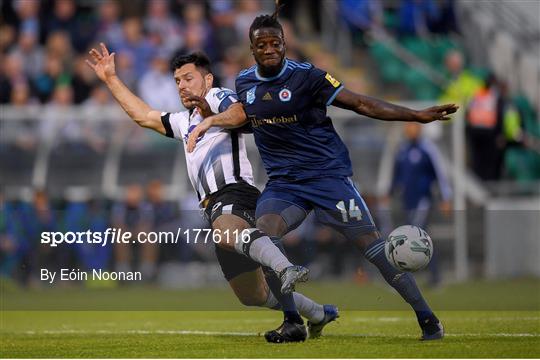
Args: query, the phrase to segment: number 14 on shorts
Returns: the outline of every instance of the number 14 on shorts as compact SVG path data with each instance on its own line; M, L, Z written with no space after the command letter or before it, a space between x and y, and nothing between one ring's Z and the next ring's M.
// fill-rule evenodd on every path
M356 205L355 200L356 199L352 198L348 201L348 210L346 206L346 201L340 201L336 204L336 208L341 212L342 217L342 221L346 223L351 219L355 219L358 221L362 220L362 213L358 206Z

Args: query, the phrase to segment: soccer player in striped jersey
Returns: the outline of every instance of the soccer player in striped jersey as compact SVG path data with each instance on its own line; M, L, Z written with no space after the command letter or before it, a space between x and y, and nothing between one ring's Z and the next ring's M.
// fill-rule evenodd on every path
M242 304L283 310L286 319L285 330L286 336L283 341L302 341L306 339L307 333L300 314L317 323L324 325L337 317L337 309L330 305L321 305L294 291L295 283L306 280L308 269L290 263L284 254L280 239L276 237L271 238L254 227L254 213L259 192L253 184L252 168L247 156L242 132L214 128L198 139L198 150L192 153L186 152L188 174L206 216L212 224L213 230L222 234L223 241L216 245L216 254L225 277ZM227 110L244 112L234 92L228 89L212 87L213 79L208 58L202 52L175 58L171 64L182 103L188 110L176 113L166 113L153 109L130 91L115 74L114 53L110 54L105 45L101 43L101 52L93 48L90 52L93 62L86 60L88 64L108 87L116 100L124 110L137 124L182 141L185 147L190 131L207 116ZM244 230L248 230L249 236L241 239L225 239L226 230L231 238Z
M326 107L332 105L374 118L389 121L407 121L425 123L437 120L447 120L458 108L453 103L417 111L349 91L333 76L309 63L298 63L285 57L286 49L282 26L277 19L278 10L272 15L262 15L254 19L249 31L250 45L256 65L239 73L236 82L236 91L245 111L244 116L230 116L227 111L207 118L193 130L188 141L188 151L196 147L195 140L213 126L233 128L250 123L269 180L258 201L256 213L257 227L274 236L282 236L299 225L310 211L314 211L319 221L335 228L360 247L366 258L378 268L384 278L411 306L416 314L424 340L439 339L444 335L443 327L423 297L411 273L400 272L390 265L384 254L384 240L376 228L366 204L350 178L353 173L348 150L332 125L332 120L327 116ZM282 335L279 328L268 336L278 340ZM317 324L307 324L312 328Z

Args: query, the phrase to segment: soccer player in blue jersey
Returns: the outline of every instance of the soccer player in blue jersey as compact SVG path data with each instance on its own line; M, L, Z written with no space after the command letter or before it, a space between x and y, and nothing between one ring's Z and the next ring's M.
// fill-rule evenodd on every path
M258 227L272 236L282 236L299 225L310 211L315 211L319 221L335 228L360 247L367 259L377 267L386 281L408 302L415 311L422 333L422 340L441 339L444 334L443 327L420 293L412 274L398 271L387 262L384 252L384 241L377 229L363 199L350 178L353 173L348 151L333 127L331 119L326 115L326 107L332 105L354 111L359 114L382 120L426 123L438 120L446 120L459 108L453 104L432 107L419 111L391 104L384 101L351 92L330 74L307 63L298 63L285 57L285 42L282 28L277 19L277 11L272 15L261 15L254 20L249 31L251 49L256 65L239 73L236 82L236 91L243 106L235 106L222 113L207 118L193 130L188 141L188 151L193 150L196 144L196 139L213 126L234 128L250 123L269 180L257 204L256 214ZM266 334L267 341L278 341L287 338L290 327L283 326Z

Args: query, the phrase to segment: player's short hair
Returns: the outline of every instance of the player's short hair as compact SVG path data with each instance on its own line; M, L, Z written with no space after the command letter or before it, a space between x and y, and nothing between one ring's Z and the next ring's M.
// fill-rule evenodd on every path
M207 55L202 52L198 51L187 55L179 55L173 58L171 62L171 71L173 72L178 69L187 64L194 64L195 67L205 75L211 72L211 64L210 60Z
M276 9L272 15L265 14L267 15L261 15L255 18L251 25L249 29L249 36L251 43L253 40L253 32L259 29L264 28L273 28L279 30L283 36L283 29L281 25L278 20L279 11L283 5L279 5L276 0Z

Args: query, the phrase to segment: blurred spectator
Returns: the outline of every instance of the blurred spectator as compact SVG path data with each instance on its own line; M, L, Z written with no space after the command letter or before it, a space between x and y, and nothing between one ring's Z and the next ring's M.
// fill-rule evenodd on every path
M210 16L211 21L215 29L216 47L223 50L238 45L237 35L235 28L235 7L232 0L209 0Z
M96 39L110 45L112 47L117 47L122 42L123 36L122 27L119 20L120 14L119 3L115 0L103 0L99 2L98 15L98 21Z
M439 0L434 3L437 8L436 15L432 18L429 24L430 30L434 33L446 34L458 32L458 28L456 19L455 8L455 0Z
M165 52L162 50L156 53L151 63L151 67L140 79L138 87L138 93L144 101L152 107L163 111L175 113L183 109L180 100L177 87L174 79L169 67L169 60Z
M178 52L174 55L187 54L199 51L206 52L205 40L204 35L197 26L192 26L185 29L185 44L183 48ZM211 60L215 59L215 53L212 49L207 55Z
M67 111L69 106L73 105L73 89L67 82L59 84L55 87L50 101L47 105L44 115L41 122L41 131L42 139L46 141L53 139L60 142L74 145L79 143L83 137L81 128L82 126L80 122L70 120L67 116L71 115Z
M504 148L504 140L502 130L502 124L504 112L504 98L500 96L498 85L495 76L490 74L486 80L484 86L475 92L466 110L466 133L470 149L471 165L473 171L481 180L499 180L501 176L502 163Z
M437 16L437 10L435 2L432 0L402 0L400 5L399 14L399 35L404 36L426 36L429 32L429 25Z
M23 276L23 280L31 285L38 285L39 273L39 268L46 268L54 270L58 270L63 264L67 264L67 254L65 246L59 246L53 249L49 246L40 242L41 234L45 232L58 231L56 216L50 204L47 193L43 190L35 190L32 203L22 203L17 211L21 217L20 222L21 228L17 229L20 243L24 248L22 262Z
M147 7L146 16L144 22L145 27L153 41L154 45L166 54L166 56L171 56L172 54L183 46L183 38L180 24L178 20L172 16L169 7L169 2L164 0L149 0ZM187 14L183 14L185 21L189 20ZM187 4L186 9L193 6L191 4ZM204 11L201 4L194 4L200 7ZM201 18L197 20L201 23ZM202 17L204 17L204 12Z
M86 56L82 55L78 56L74 59L73 72L71 82L73 88L74 94L74 103L79 104L83 102L88 98L96 80L95 73L88 66L85 62Z
M19 246L13 232L13 226L16 224L15 213L10 205L4 201L3 194L0 190L0 277L13 275L18 261L17 254Z
M235 84L236 78L238 74L242 69L243 60L246 56L249 57L249 54L246 55L239 47L232 47L234 48L229 48L227 52L225 52L223 59L216 67L216 71L217 78L215 82L215 85L219 83L220 86L230 89L235 89Z
M15 53L11 53L4 57L1 65L2 67L2 73L0 73L0 103L9 103L11 94L13 88L18 84L27 84L28 82L27 77L23 69L23 61L21 55Z
M340 0L339 5L339 9L340 15L351 30L355 41L360 44L365 44L364 34L382 28L383 24L383 11L381 3L379 0Z
M54 90L57 85L69 83L69 74L64 69L61 61L58 57L51 55L47 55L45 59L45 65L44 72L37 77L33 82L33 88L37 96L41 102L47 102L51 99Z
M61 31L57 31L50 34L47 39L46 45L46 49L47 55L57 57L62 63L64 69L70 70L72 65L73 55L73 49L70 42L70 37L69 33Z
M260 2L256 0L238 0L236 3L237 9L237 13L235 19L235 27L237 34L237 38L240 42L245 43L249 43L249 29L251 24L256 17L264 13L264 12L261 8Z
M32 104L32 100L29 87L25 82L20 82L15 84L15 85L12 89L10 97L10 105L17 107L22 107Z
M67 194L68 200L64 213L64 232L85 232L89 230L93 232L105 233L108 223L105 212L102 205L97 201L89 201L88 194L80 189L73 189ZM73 244L73 248L76 255L77 264L85 271L90 271L93 269L108 269L111 253L112 246L110 243L105 246L101 244L94 244L86 242Z
M130 59L133 65L133 71L137 74L144 74L148 68L152 58L156 49L144 35L142 26L141 19L136 17L131 17L124 20L122 25L123 31L123 40L113 48L119 54L126 54Z
M17 45L13 48L12 53L19 57L22 61L22 66L26 75L33 79L37 77L43 70L44 64L44 51L38 43L38 34L31 31L24 31L19 34Z
M46 26L46 33L48 34L59 31L66 32L69 36L72 46L79 52L84 51L89 45L96 33L95 22L89 17L84 18L77 14L76 4L74 0L56 0L54 3L53 13L48 19Z
M147 186L147 204L151 217L151 221L153 230L158 229L175 219L175 215L174 206L170 203L164 200L163 185L161 181L156 179L149 182Z
M114 123L103 117L99 108L112 104L112 100L110 92L104 84L100 84L98 83L93 86L90 93L90 97L81 104L82 108L84 128L85 129L84 134L87 142L95 153L104 153L108 142L114 132L114 126L121 126L121 124Z
M321 18L321 8L323 8L322 2L323 0L280 0L279 4L283 6L280 10L280 21L284 19L295 25L295 31L304 35L300 30L305 30L309 33L319 33L321 30L321 26L320 22ZM309 16L303 18L298 15L303 13ZM266 10L271 13L273 12L272 8ZM272 5L272 1L268 1L266 2Z
M513 100L511 105L507 107L504 116L503 129L508 145L509 145L505 152L505 172L510 178L522 183L534 181L540 179L540 123L538 120L538 114L527 99L523 95L518 95Z
M137 73L134 67L134 55L130 52L121 50L115 55L116 64L115 64L118 77L125 83L128 88L132 89L136 88L137 81L141 73Z
M212 61L216 60L220 55L219 50L213 45L212 28L205 18L204 8L203 4L196 2L188 2L184 8L183 13L185 24L184 34L185 38L184 46L179 52L185 54L197 51L204 51Z
M0 24L0 55L1 55L8 51L9 48L15 43L16 39L16 34L15 30L13 26L5 23L1 23L3 24Z
M442 168L439 151L435 144L421 135L422 127L417 123L405 123L404 128L406 140L400 147L395 156L391 187L388 194L382 201L382 208L389 209L390 196L400 195L402 207L406 214L406 223L426 229L429 222L429 217L432 212L433 192L433 184L437 183L442 200L439 208L444 215L449 216L451 207L451 191L448 180ZM435 287L440 281L440 272L437 258L435 253L429 265L430 275L430 284Z
M450 81L443 93L439 99L442 103L454 103L463 107L467 104L474 94L482 85L482 80L467 69L464 69L464 61L463 54L457 50L450 50L445 57L445 64L448 74L450 77Z
M133 238L136 238L141 231L151 231L151 225L148 208L143 201L143 188L139 185L129 185L126 190L125 196L125 200L116 204L112 211L112 224L114 228L120 229L131 232ZM156 272L156 266L158 251L157 245L146 242L141 244L135 244L131 243L127 244L120 244L116 243L114 246L115 270L120 271L130 271L134 265L133 247L137 247L139 251L138 261L139 260L138 271L142 271L142 279L147 281L152 280Z
M16 0L12 2L12 4L17 16L16 20L18 24L17 28L19 33L27 33L33 35L39 40L41 26L39 18L40 2L39 0Z
M35 127L35 123L33 120L28 118L29 119L20 119L16 121L10 121L9 124L11 130L9 135L14 144L17 149L26 152L29 156L31 151L35 150L37 142ZM30 90L28 85L24 83L17 83L12 89L10 105L17 107L21 107L32 104L33 100L30 96ZM3 131L7 131L4 127ZM19 152L18 156L22 156Z

